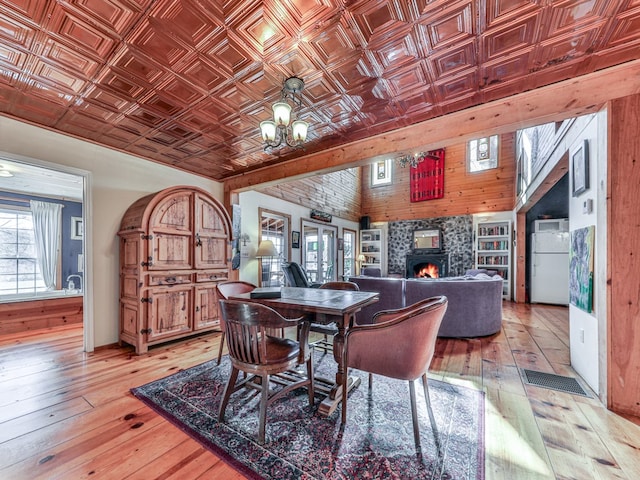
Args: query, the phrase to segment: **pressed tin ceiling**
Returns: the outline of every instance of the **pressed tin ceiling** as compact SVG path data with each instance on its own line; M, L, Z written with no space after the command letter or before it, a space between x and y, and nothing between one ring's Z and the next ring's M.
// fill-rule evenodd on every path
M15 0L0 0L0 113L218 180L397 128L638 58L640 45L640 0L390 0L386 1L294 0L237 1L195 0ZM268 119L284 79L294 74L305 80L302 118L311 124L305 150L284 149L277 155L264 153L259 128L260 121Z

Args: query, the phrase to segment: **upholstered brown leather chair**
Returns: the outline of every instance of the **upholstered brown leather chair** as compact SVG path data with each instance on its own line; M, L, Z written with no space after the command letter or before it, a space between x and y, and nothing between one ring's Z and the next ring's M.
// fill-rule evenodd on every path
M229 300L220 300L221 314L224 319L232 370L221 401L218 419L221 423L224 419L226 407L232 393L242 388L253 388L261 390L258 441L261 445L265 440L266 411L268 406L276 400L296 388L307 386L310 406L314 404L313 351L308 344L309 323L302 317L294 319L287 319L271 308L257 303ZM270 376L284 372L302 363L306 363L307 377L297 381L293 381L275 392L270 392L269 387ZM300 332L300 341L271 336L268 332L298 325ZM236 385L239 370L249 375ZM260 383L255 382L255 377L260 377Z
M230 296L250 292L256 288L254 284L242 281L230 281L218 283L216 287L218 299L228 299ZM225 334L224 321L221 315L220 320L220 327L222 331L217 361L218 365L220 364L225 340Z
M422 377L427 408L434 435L438 443L437 428L431 406L428 389L427 372L433 357L438 330L447 307L447 297L439 296L425 299L405 308L378 312L374 317L372 325L355 325L345 334L343 358L345 369L349 367L369 372L369 385L371 389L372 373L408 381L409 385L415 446L420 449L420 440L414 381ZM342 397L342 424L347 422L347 381L348 375L344 375Z
M312 343L314 347L322 349L326 351L332 351L333 341L329 341L328 336L335 336L338 332L337 325L333 322L328 324L320 323L311 323L310 331L323 334L325 338ZM331 281L323 284L318 288L322 289L345 290L352 291L359 291L359 287L356 283L347 281Z

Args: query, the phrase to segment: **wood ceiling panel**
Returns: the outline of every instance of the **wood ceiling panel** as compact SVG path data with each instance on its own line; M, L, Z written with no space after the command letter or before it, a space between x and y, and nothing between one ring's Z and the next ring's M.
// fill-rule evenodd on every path
M640 46L640 0L352 0L272 0L256 1L182 0L0 0L0 112L150 159L219 180L380 133L384 133L438 116L639 58ZM306 84L300 116L311 124L305 150L263 151L258 124L271 116L271 106L279 97L284 79L293 74L303 78Z

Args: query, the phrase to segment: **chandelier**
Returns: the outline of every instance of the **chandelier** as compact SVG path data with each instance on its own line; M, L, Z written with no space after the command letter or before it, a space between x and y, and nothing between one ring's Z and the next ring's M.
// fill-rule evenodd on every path
M404 168L408 165L412 168L417 168L418 164L422 162L426 158L434 159L438 159L439 157L428 152L419 152L412 155L410 154L403 154L395 159L400 166Z
M304 88L304 81L297 77L293 76L288 78L284 81L280 100L272 105L273 115L273 120L267 120L260 123L261 134L265 144L264 150L287 146L294 148L302 148L303 144L306 139L309 124L297 118L302 106L302 97L301 93ZM294 110L296 119L291 123L291 116L292 110Z

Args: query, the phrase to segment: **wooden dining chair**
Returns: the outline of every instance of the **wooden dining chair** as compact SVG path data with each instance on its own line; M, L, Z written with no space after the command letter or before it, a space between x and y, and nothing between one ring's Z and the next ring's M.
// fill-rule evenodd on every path
M333 347L333 340L329 341L329 336L333 337L339 332L335 322L327 323L329 324L312 322L309 331L325 335L322 339L311 343L312 347L323 349L325 352L332 351ZM351 291L359 291L359 287L356 283L347 281L329 281L331 282L326 282L319 287L321 289L344 290Z
M372 373L408 381L409 385L414 437L416 448L420 448L420 438L416 402L414 381L422 376L424 392L428 413L436 442L439 446L437 428L430 401L427 378L427 372L433 357L438 331L447 307L447 299L444 295L425 299L410 306L395 310L379 311L373 318L373 325L353 325L347 332L344 339L343 364L345 369L353 368L369 372L369 388L372 388ZM344 375L342 390L342 425L347 422L347 383L348 375Z
M265 440L266 412L268 406L278 399L294 389L307 386L310 407L314 402L313 351L308 344L309 323L303 317L288 320L271 308L257 303L232 300L220 300L221 312L224 319L232 370L221 401L218 418L220 422L224 421L226 407L232 394L241 388L250 388L259 389L261 393L260 404L258 441L261 445ZM275 391L269 389L270 376L279 374L305 362L308 375L294 382L287 376L289 380L285 386ZM300 332L300 341L268 335L268 331L286 328L298 325ZM247 377L236 385L237 378L240 371L247 373ZM260 381L256 382L258 376Z
M218 299L229 299L230 296L236 295L253 291L256 287L254 284L242 281L228 281L224 282L218 283L216 287ZM222 331L217 361L218 366L220 364L225 341L225 334L224 321L221 315L220 320L220 327Z

